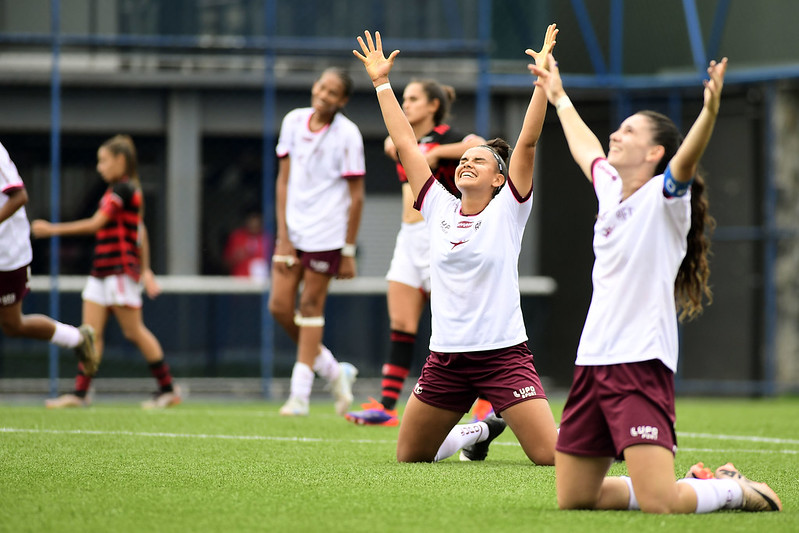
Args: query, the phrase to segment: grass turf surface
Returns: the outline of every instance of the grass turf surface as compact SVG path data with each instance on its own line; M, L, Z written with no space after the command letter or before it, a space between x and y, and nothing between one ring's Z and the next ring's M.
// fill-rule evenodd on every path
M0 531L147 531L392 532L505 531L568 532L590 528L594 531L766 531L770 533L799 531L799 397L771 400L677 399L679 450L675 460L678 477L700 459L713 468L730 460L749 478L768 482L783 500L783 513L718 512L706 515L653 516L635 512L560 511L556 509L554 467L532 467L510 431L503 433L493 444L484 463L461 463L454 457L438 464L396 464L394 457L397 428L355 426L334 415L331 403L313 403L308 418L284 418L277 415L278 403L211 403L192 400L167 411L143 411L131 403L101 403L86 409L49 411L38 405L0 404ZM617 464L610 473L625 474L624 464ZM557 420L563 404L553 400Z

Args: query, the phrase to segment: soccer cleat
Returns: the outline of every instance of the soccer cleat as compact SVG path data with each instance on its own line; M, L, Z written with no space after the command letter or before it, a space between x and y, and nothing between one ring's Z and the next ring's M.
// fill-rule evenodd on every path
M719 479L731 479L737 482L741 486L743 494L741 509L745 511L759 512L764 511L782 511L782 506L781 501L777 495L767 484L753 481L742 475L732 463L728 463L716 469L715 477Z
M87 407L89 403L88 399L80 397L72 393L64 394L56 398L46 399L45 404L46 408L51 409L57 409L75 407Z
M392 410L388 410L379 402L370 397L370 403L362 404L363 410L359 411L350 412L345 415L346 420L361 425L372 425L397 426L399 421L396 409Z
M692 466L691 466L685 476L685 478L704 479L714 479L714 475L710 468L704 466L703 462L699 462Z
M352 384L356 381L358 370L352 364L345 362L339 363L340 371L338 378L331 383L331 392L335 401L335 407L336 413L340 416L345 416L353 400L352 389Z
M141 407L144 409L163 409L177 405L182 402L182 397L180 389L177 385L173 385L173 391L167 392L160 392L154 393L153 398L141 403Z
M477 422L485 420L486 418L494 412L492 404L489 401L482 398L478 398L473 407L472 412L473 417L471 422Z
M303 399L291 396L279 410L279 414L283 416L307 416L309 413L309 403L307 399Z
M78 327L81 337L81 342L75 348L75 352L78 359L83 365L83 372L88 376L94 376L99 368L100 360L95 346L96 340L96 336L94 328L88 324L84 324Z
M506 422L492 413L482 422L486 424L488 428L488 436L484 441L476 443L472 445L463 447L460 453L460 461L483 461L487 456L489 445L493 440L503 432L506 426Z

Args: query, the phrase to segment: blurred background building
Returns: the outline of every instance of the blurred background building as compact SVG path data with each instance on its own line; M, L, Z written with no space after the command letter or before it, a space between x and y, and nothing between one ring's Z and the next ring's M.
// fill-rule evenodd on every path
M170 283L172 276L224 276L224 243L249 209L259 205L268 216L276 166L273 147L283 114L308 103L311 83L326 66L335 65L350 70L357 89L345 111L365 135L368 194L359 241L360 274L375 283L355 286L339 283L330 301L326 341L340 357L361 367L363 376L377 376L387 348L387 315L380 280L388 268L400 215L399 189L391 162L381 153L385 131L369 80L350 52L364 29L381 30L386 48L403 50L391 80L397 92L414 77L432 77L454 86L458 94L451 122L461 130L515 140L532 88L524 48L539 48L547 24L557 21L560 31L555 53L572 99L593 130L608 136L624 116L644 107L665 112L686 130L702 106L701 82L708 58L731 58L719 123L703 162L708 178L711 209L718 222L713 244L712 279L715 301L699 320L683 327L679 388L682 392L760 394L799 390L799 117L799 34L795 31L799 2L787 0L403 0L0 0L0 136L30 189L29 218L53 218L51 196L56 188L61 220L91 215L105 186L94 171L97 146L115 133L130 133L137 144L155 271L164 277L167 294L146 304L145 319L170 352L177 376L284 376L293 364L293 348L278 330L269 346L263 346L262 287L234 288L215 278ZM590 298L591 238L596 205L592 190L572 161L554 112L548 118L538 152L534 210L518 268L530 280L523 301L538 370L556 386L569 385L577 343ZM47 375L46 345L0 338L0 378L40 378ZM90 239L61 239L56 265L61 275L87 275L91 249ZM123 377L140 371L136 354L111 330L104 375ZM67 321L79 322L80 295L64 285L59 314ZM35 241L33 274L46 275L52 272L50 243ZM29 296L25 311L47 310L47 290ZM419 367L427 349L419 347ZM71 375L71 365L58 374Z

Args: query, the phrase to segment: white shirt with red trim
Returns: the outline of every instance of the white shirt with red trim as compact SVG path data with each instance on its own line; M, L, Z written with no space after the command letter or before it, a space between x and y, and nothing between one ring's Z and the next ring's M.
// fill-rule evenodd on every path
M622 202L622 181L617 172L605 159L599 159L592 165L592 177L599 206L593 241L595 260L592 276L593 294L577 352L576 365L606 365L659 359L675 373L678 359L678 331L674 287L675 279L687 249L687 236L691 223L690 191L683 197L668 198L663 195L663 175L654 177Z
M0 223L0 271L13 271L30 264L32 260L32 249L30 239L30 226L24 205L22 206L7 219ZM4 146L0 143L0 194L0 209L6 204L11 193L25 188L17 169Z
M301 108L289 112L283 120L276 150L278 157L290 157L290 165L286 205L286 216L290 239L295 248L307 252L328 251L342 248L345 243L351 199L347 180L363 178L365 174L365 161L362 135L357 126L340 112L336 114L332 123L319 131L313 132L309 129L309 122L314 108Z
M427 221L431 239L431 303L432 325L430 350L441 352L472 352L510 347L528 340L521 309L518 276L518 261L524 228L532 207L532 193L523 199L517 194L510 180L479 214L466 216L461 213L461 201L452 195L431 176L414 204Z

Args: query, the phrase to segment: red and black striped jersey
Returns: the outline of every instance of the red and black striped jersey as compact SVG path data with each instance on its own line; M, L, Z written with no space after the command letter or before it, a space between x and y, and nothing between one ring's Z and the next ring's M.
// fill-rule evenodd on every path
M454 130L448 124L440 124L427 134L420 138L418 142L421 151L425 153L431 149L440 145L458 143L464 140L467 135ZM455 170L459 162L459 159L441 159L438 166L433 172L434 177L453 195L460 198L461 194L457 188L454 181ZM402 184L408 181L404 169L399 161L396 166L399 179Z
M139 226L141 219L142 192L133 182L125 180L110 185L100 201L99 208L109 219L108 223L97 232L91 276L100 278L120 274L128 274L133 280L138 281L141 273L139 242Z

